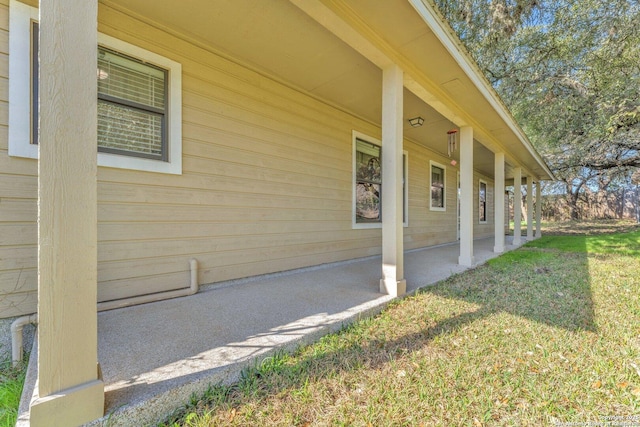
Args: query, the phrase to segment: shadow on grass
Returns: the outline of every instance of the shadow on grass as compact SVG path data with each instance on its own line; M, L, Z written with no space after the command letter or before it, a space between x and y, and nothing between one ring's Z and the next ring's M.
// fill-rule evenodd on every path
M444 298L457 299L482 306L482 312L486 314L504 312L537 322L570 330L586 330L596 332L587 256L586 252L565 252L554 250L524 248L518 251L511 252L492 260L469 275L454 276L446 281L444 285L436 286L424 291ZM446 322L458 323L454 318Z
M519 250L507 253L474 270L453 276L442 282L419 291L415 298L414 317L399 317L386 311L379 318L369 319L349 327L340 333L323 338L319 343L301 350L294 356L280 355L270 358L243 373L240 382L232 386L215 386L204 398L194 398L190 406L168 421L169 425L193 410L202 410L202 405L211 405L205 410L218 409L226 410L306 386L309 382L355 372L361 369L380 370L391 361L403 355L423 349L439 336L454 333L467 325L500 313L508 313L539 324L572 331L596 331L590 285L586 246L579 252L563 252L557 249L524 247ZM427 304L437 304L437 298L421 304L420 299L431 295L449 300L454 308L437 321ZM415 323L413 328L393 327L400 321Z

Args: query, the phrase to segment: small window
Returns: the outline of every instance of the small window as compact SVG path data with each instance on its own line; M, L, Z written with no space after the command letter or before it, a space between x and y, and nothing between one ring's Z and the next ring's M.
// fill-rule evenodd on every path
M366 223L377 223L381 222L381 205L382 183L381 152L381 146L356 138L355 159L355 220L357 224Z
M479 223L487 223L487 208L486 204L487 196L487 183L481 180L479 182Z
M430 161L431 179L430 187L431 191L430 208L431 210L444 211L446 204L445 196L446 182L445 172L446 170L444 166Z

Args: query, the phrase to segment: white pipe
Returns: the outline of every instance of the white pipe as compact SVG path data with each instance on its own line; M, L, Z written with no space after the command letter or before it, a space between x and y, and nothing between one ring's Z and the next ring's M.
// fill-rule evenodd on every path
M102 302L97 304L98 311L103 311L163 300L192 295L198 292L198 263L196 259L191 259L189 263L190 265L190 286L186 288L139 296L124 299ZM37 313L32 315L24 316L17 319L11 324L12 344L12 356L13 366L15 366L22 360L23 352L23 329L25 325L32 323L37 323Z
M32 314L30 315L23 316L14 320L11 325L12 349L12 363L15 368L22 360L23 356L23 327L29 324L37 323L37 314Z
M186 288L144 295L123 299L101 302L97 306L99 311L104 311L152 302L185 296L194 295L198 290L198 263L196 259L190 259L190 286Z

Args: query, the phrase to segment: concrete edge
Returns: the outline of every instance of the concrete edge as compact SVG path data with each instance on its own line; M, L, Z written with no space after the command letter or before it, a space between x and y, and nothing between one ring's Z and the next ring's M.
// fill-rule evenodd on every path
M85 424L86 427L125 427L133 425L142 425L146 426L155 425L183 407L193 395L203 395L209 386L219 384L231 385L239 380L241 372L280 352L291 354L303 346L312 344L318 341L321 337L337 331L358 321L376 316L381 312L391 303L411 294L407 294L397 298L383 298L375 300L375 304L353 313L331 324L322 326L316 330L284 344L280 345L224 368L219 368L200 378L183 385L160 394L151 399L133 405L120 408L95 421Z
M33 340L31 353L30 353L28 365L18 411L18 417L16 427L29 427L30 407L31 402L34 393L37 380L37 347L37 334Z

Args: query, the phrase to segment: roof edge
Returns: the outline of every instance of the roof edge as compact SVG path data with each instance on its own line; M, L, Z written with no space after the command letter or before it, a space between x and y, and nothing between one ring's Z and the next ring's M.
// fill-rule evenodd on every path
M545 171L552 180L557 180L542 157L531 143L528 138L515 119L509 109L490 83L446 19L432 0L407 0L426 23L461 68L476 86L499 115L514 133L536 161Z

